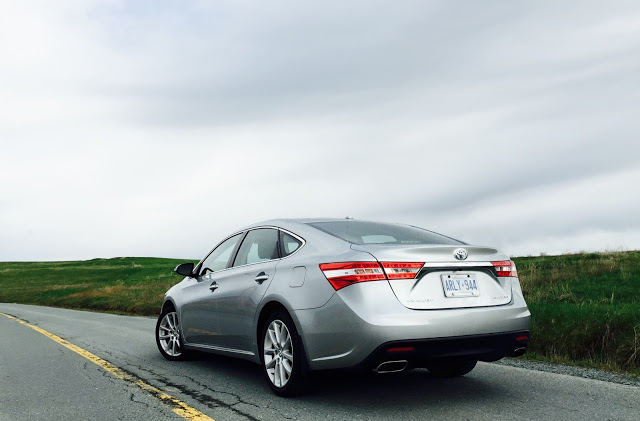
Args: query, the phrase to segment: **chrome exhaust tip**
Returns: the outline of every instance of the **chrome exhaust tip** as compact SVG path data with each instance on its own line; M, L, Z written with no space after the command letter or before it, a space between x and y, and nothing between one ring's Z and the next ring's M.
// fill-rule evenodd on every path
M374 369L375 372L380 373L390 373L403 371L407 367L408 363L407 360L400 360L396 361L388 361L381 363L378 367Z
M525 354L526 350L526 348L524 347L519 347L521 348L516 348L513 352L513 357L518 357Z

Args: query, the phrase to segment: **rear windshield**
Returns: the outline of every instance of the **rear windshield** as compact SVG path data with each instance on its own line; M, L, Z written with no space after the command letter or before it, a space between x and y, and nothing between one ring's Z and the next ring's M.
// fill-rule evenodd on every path
M402 225L350 220L336 221L309 223L309 225L334 236L351 243L360 245L371 244L419 244L442 245L459 245L464 243L442 235L416 227Z

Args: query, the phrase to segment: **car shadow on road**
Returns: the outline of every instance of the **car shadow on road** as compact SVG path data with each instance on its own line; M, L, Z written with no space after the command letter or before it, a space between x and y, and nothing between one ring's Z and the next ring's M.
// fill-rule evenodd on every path
M305 393L292 400L307 404L332 402L332 406L337 409L342 406L345 410L370 409L373 402L377 408L388 407L390 411L397 410L404 405L436 406L452 404L459 405L464 403L475 404L485 401L495 400L496 396L504 396L509 393L505 386L486 379L474 372L480 372L484 369L479 367L464 377L445 379L435 378L425 369L418 369L397 373L380 374L369 372L342 370L321 371L313 373ZM268 399L286 399L275 397L271 392L262 373L260 366L250 362L227 357L196 353L188 363L197 366L197 371L205 377L212 376L218 385L228 385L230 393L239 394L250 389L253 396Z
M343 371L321 372L314 375L306 398L311 401L323 401L330 398L334 405L343 405L352 409L355 405L364 408L370 408L373 402L380 407L396 407L406 405L414 406L417 402L429 407L433 404L445 405L449 402L458 405L466 401L480 402L484 398L491 399L503 389L498 385L490 384L471 374L462 377L446 379L436 378L430 375L426 369L416 369L398 373L379 374L370 372L355 372Z

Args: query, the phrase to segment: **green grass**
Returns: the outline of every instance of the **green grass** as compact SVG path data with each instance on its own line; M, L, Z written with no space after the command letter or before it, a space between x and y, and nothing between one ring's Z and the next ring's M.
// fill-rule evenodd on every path
M182 279L171 270L184 260L149 258L127 258L95 259L87 261L55 262L16 262L0 263L0 302L10 302L102 311L138 315L154 315L158 313L165 291Z
M640 251L601 253L515 258L524 294L532 314L532 330L528 358L549 361L554 361L640 375Z
M516 258L521 284L532 314L532 329L530 345L525 358L586 366L640 376L640 251L601 253ZM165 291L182 278L171 271L182 260L150 258L115 258L72 262L17 262L0 263L0 302L11 302L140 315L157 315Z

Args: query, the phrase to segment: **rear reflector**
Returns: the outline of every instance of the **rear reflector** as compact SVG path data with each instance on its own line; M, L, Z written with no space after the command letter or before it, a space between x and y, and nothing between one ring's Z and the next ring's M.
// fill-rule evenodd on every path
M526 336L520 336L516 337L516 341L523 341L528 340L528 336L524 335Z
M413 347L393 347L388 349L387 348L387 352L410 352L415 350L415 348Z
M386 280L385 274L380 266L377 262L345 262L341 263L330 263L320 264L319 267L335 290L338 290L355 283L380 280Z
M413 279L417 274L422 267L423 267L424 263L417 263L395 262L381 262L388 279Z
M515 264L513 261L495 261L490 263L492 263L497 273L497 277L518 277L517 272Z

